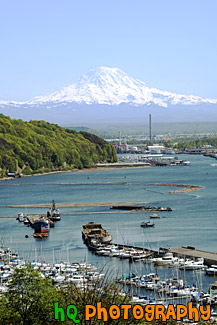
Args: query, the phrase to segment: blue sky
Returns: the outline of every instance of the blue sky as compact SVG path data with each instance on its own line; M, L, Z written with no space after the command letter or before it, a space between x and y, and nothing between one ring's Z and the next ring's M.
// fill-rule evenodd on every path
M22 101L57 90L74 82L90 69L101 66L118 67L133 77L145 82L149 86L178 93L190 94L217 99L217 0L86 0L39 0L35 1L23 0L0 0L0 100L13 100Z

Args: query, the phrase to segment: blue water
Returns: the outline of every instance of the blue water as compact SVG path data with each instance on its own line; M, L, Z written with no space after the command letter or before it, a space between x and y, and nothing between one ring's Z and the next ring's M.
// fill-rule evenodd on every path
M0 225L1 239L6 245L17 251L23 257L27 259L42 259L50 262L64 260L81 262L85 260L99 266L109 263L114 270L120 271L120 264L116 258L111 259L96 256L89 252L83 242L81 236L82 224L92 221L102 223L103 227L113 234L113 242L133 244L139 246L150 247L155 250L161 247L176 247L189 245L204 250L216 252L217 234L217 168L210 165L216 161L208 157L183 155L178 158L192 161L190 166L185 166L115 169L91 172L87 171L77 172L69 172L39 176L27 177L11 180L0 181ZM149 214L145 213L121 214L112 210L115 214L105 214L106 211L110 211L108 207L61 208L59 212L68 214L62 216L62 220L56 223L54 228L50 231L48 239L38 240L32 237L33 230L15 220L19 211L30 214L39 213L47 213L45 208L32 208L24 209L7 207L7 205L52 203L53 198L58 203L116 202L135 202L172 208L173 212L162 212L161 216L167 217L155 220L155 228L145 229L140 228L141 221L149 219ZM176 187L150 186L154 183L188 184L203 186L203 190L182 194L172 194L168 192L176 189ZM92 182L127 182L123 185L71 185L66 183L90 183ZM94 215L84 214L87 212L102 212ZM72 215L76 212L81 212L82 214ZM67 185L57 185L63 182ZM27 233L30 238L24 238ZM9 219L4 217L15 217Z

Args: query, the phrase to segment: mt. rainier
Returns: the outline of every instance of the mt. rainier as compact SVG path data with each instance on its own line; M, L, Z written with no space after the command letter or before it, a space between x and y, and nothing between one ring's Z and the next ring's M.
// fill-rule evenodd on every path
M118 105L122 103L127 103L135 106L149 104L153 103L159 106L167 107L169 104L173 105L177 104L192 105L202 103L217 103L217 100L205 99L195 96L186 96L159 90L154 88L150 88L144 83L130 77L124 72L118 68L99 67L99 68L90 70L87 74L83 75L79 81L57 92L52 93L47 96L37 97L28 103L33 104L51 102L71 102L91 104L95 104Z
M145 116L152 112L155 122L211 121L217 121L217 99L204 99L200 97L191 95L190 96L177 94L148 87L144 82L131 78L124 72L117 68L100 67L95 69L90 70L87 74L83 75L78 82L71 85L60 90L44 96L36 97L26 102L12 102L0 101L0 112L8 115L13 118L21 118L25 120L36 119L42 119L51 122L69 125L75 123L83 124L94 123L139 123L145 120Z

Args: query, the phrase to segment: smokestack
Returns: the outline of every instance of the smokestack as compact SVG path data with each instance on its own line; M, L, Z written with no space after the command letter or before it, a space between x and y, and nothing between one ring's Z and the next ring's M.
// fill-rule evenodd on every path
M152 142L152 125L151 114L149 114L149 138L151 144Z
M119 147L121 144L121 132L119 132Z

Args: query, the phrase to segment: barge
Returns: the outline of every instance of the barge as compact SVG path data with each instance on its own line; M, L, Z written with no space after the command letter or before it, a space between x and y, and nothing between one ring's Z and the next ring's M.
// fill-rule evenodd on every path
M112 241L112 234L109 234L103 227L102 229L102 225L94 222L90 222L88 223L83 225L82 233L82 237L84 241L87 245L91 244L92 241L96 241L98 243L108 244L109 243Z

